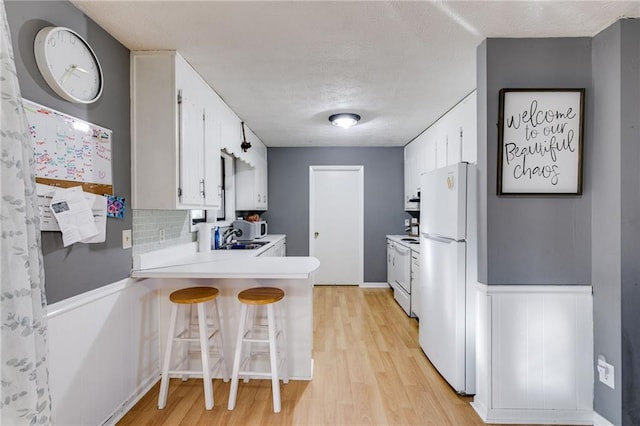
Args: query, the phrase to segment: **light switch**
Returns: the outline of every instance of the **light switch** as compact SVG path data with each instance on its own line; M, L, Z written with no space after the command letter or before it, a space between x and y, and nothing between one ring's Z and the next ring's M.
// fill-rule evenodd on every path
M132 233L131 229L127 229L122 231L122 247L123 249L127 249L132 247Z
M605 357L602 355L598 355L598 361L597 368L599 376L599 381L603 383L610 388L615 389L614 372L614 368L612 364L607 363Z

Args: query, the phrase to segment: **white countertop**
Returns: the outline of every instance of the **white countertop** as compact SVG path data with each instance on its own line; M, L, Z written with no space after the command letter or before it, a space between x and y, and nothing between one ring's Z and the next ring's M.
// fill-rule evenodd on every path
M387 238L412 250L418 252L420 251L419 237L415 236L405 235L386 235L386 239ZM410 242L412 241L418 242L418 244L413 244ZM406 240L411 238L411 241Z
M319 260L314 257L257 257L286 236L282 235L269 235L260 240L271 243L258 249L252 250L215 250L208 252L195 252L196 244L187 244L140 255L134 261L134 269L131 274L132 278L245 278L305 279L320 266Z

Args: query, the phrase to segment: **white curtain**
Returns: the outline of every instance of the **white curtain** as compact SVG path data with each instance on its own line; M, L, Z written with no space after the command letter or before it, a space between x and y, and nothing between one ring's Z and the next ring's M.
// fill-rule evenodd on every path
M4 2L0 0L0 113L1 117L0 176L1 195L0 226L0 273L1 277L0 300L0 326L1 330L0 353L1 385L0 408L0 425L37 425L50 424L50 399L48 381L46 305L38 213L36 201L33 152L30 142L29 131L23 108Z

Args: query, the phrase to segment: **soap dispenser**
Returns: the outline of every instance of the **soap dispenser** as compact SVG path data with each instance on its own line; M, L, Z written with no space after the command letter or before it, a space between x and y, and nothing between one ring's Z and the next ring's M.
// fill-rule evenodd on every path
M216 250L220 248L220 241L221 239L220 230L219 226L216 226L214 232L213 248L216 249Z

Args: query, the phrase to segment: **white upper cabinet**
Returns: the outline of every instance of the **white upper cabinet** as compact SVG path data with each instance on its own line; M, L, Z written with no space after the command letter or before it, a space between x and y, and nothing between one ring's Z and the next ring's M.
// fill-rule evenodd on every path
M221 130L221 148L226 150L230 154L236 157L240 157L242 153L241 148L242 139L241 128L241 121L233 111L219 98L218 99L216 109L220 115L222 121Z
M245 126L245 136L251 147L236 160L236 210L251 210L264 211L268 209L268 178L267 155L267 148L253 132L249 128Z
M470 163L477 163L477 96L476 91L474 91L462 101L459 107L460 109L461 136L462 146L462 161Z
M420 182L420 175L419 171L422 167L420 163L421 157L422 145L418 139L417 139L404 147L404 175L405 195L404 200L405 206L405 210L419 210L419 203L411 200L417 200Z
M420 175L427 171L464 161L471 163L477 162L477 149L476 145L477 135L476 92L474 91L434 123L404 148L405 172L405 193L404 202L406 211L419 210L419 204L408 200L415 198L420 190Z
M184 209L215 208L220 205L219 159L222 120L216 114L217 95L212 90L180 55L172 51L156 52L131 52L131 76L132 178L132 209Z

